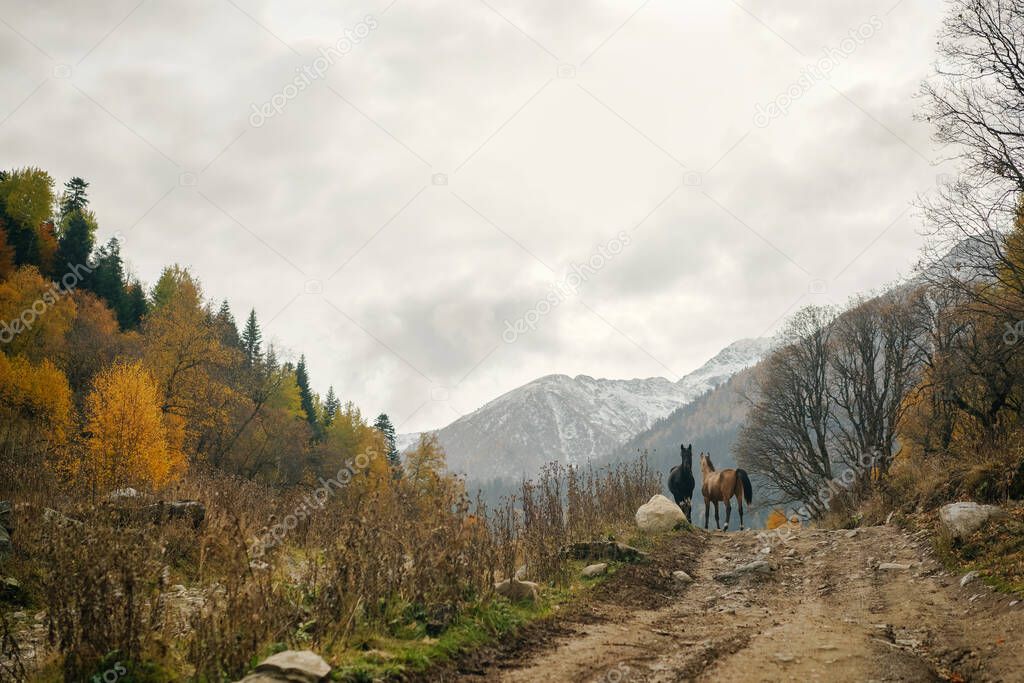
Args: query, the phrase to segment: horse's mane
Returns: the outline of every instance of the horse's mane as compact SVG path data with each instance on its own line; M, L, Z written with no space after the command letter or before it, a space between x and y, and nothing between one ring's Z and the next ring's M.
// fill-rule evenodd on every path
M706 459L708 466L711 471L716 471L712 461L711 462L710 454L703 454Z

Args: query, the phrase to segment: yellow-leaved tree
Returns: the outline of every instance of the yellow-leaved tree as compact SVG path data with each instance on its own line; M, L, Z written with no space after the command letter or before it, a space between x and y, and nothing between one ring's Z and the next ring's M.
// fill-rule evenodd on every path
M16 466L35 467L65 444L71 421L71 391L63 372L46 359L36 364L21 356L10 357L0 352L0 467L10 476L20 476Z
M185 459L181 452L169 446L167 428L161 408L161 396L152 377L140 363L115 363L98 373L86 401L87 423L87 460L81 464L96 486L104 488L129 485L151 488L162 486L176 478L184 471Z

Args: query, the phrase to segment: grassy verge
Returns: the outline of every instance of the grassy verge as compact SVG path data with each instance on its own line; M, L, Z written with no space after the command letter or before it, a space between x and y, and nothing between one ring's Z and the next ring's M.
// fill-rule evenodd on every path
M990 522L967 538L955 542L941 534L936 537L936 549L939 557L948 568L963 572L978 571L982 579L996 590L1024 598L1024 505L1018 505L1007 509L1008 514L1002 518Z
M332 680L356 682L399 679L410 674L418 674L455 659L458 655L492 644L530 624L552 617L562 608L581 598L615 572L617 563L609 563L609 571L605 576L592 579L576 579L565 587L542 587L540 602L534 605L510 603L503 598L495 597L464 612L455 623L435 638L425 635L422 624L408 624L401 627L402 637L369 633L353 639L347 649L332 654L330 660L335 664ZM572 562L571 575L578 576L585 562Z

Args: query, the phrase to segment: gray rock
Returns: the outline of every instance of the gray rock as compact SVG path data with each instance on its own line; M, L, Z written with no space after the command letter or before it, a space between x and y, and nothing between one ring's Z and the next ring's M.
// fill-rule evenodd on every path
M673 529L678 525L688 521L679 506L660 494L656 494L645 504L638 509L635 515L638 527L643 531L655 533L669 531Z
M258 665L253 673L243 679L240 683L317 683L326 680L332 668L317 654L307 650L300 651L290 650L272 655Z
M731 571L718 574L714 576L714 580L724 583L728 583L739 579L746 575L753 574L767 574L771 572L771 566L766 560L757 560L737 567Z
M945 505L939 510L939 517L944 526L954 538L962 538L969 535L981 527L990 519L994 517L999 517L1005 514L1003 510L997 506L987 505L982 505L972 502L958 502Z
M612 560L630 562L640 561L646 559L647 554L637 549L622 543L608 541L606 542L578 542L560 549L560 556L564 558L582 560Z
M112 490L107 496L107 501L116 502L128 500L135 500L144 498L144 494L131 487L126 487Z
M672 573L674 580L683 584L689 584L694 582L694 580L689 574L681 570L677 570Z
M535 582L512 580L505 580L494 585L495 592L512 602L526 602L534 605L539 599L539 586Z
M960 583L960 587L964 587L969 583L977 579L980 575L978 571L970 571L961 578Z
M597 563L586 566L581 573L584 578L592 578L604 575L607 571L608 567L607 563Z

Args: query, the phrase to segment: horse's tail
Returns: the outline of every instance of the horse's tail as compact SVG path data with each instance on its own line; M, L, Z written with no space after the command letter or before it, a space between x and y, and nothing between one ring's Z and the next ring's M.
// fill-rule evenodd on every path
M736 472L737 476L742 484L744 494L746 502L749 505L752 501L752 485L749 477L745 470L741 469L737 469Z

